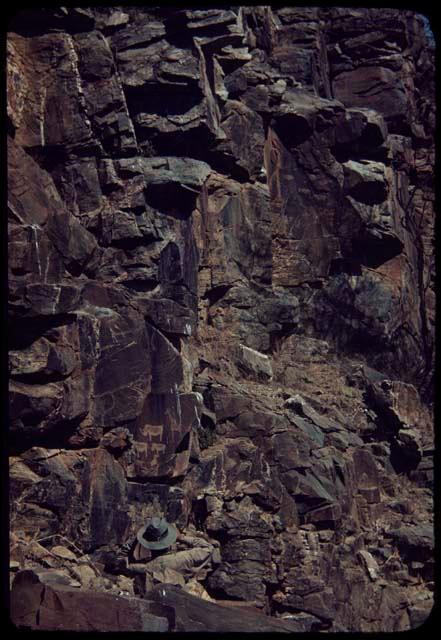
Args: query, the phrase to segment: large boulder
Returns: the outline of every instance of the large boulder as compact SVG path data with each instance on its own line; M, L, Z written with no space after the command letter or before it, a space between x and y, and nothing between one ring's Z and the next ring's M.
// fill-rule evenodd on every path
M92 591L85 591L59 584L48 583L35 572L28 570L18 573L13 584L11 596L11 619L17 628L38 631L112 632L116 631L165 632L171 628L165 613L166 609L154 603L149 603L141 599L123 597Z

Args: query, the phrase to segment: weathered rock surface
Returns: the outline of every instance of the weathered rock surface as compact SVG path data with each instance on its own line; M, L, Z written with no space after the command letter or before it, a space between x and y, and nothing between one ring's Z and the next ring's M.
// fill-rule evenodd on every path
M267 632L290 633L304 630L303 626L294 621L273 619L263 615L257 610L251 608L235 608L218 605L199 599L173 586L167 585L157 587L148 595L152 600L160 604L165 605L174 609L176 618L172 630L180 632L186 631L227 632Z
M153 603L153 611L157 609L158 615L153 613L151 604L144 600L114 596L102 593L79 590L56 582L46 581L44 576L40 577L36 572L24 571L17 574L13 584L11 598L11 618L18 628L54 631L98 631L102 632L119 631L165 632L170 629L167 617L159 614L161 608Z
M23 9L13 20L8 33L7 96L8 159L10 450L12 620L17 626L41 630L160 631L314 631L389 632L417 627L430 615L434 585L433 515L434 269L434 44L425 17L406 10L258 6L185 10L168 7ZM162 515L179 529L175 546L162 557L133 551L137 532L152 515Z

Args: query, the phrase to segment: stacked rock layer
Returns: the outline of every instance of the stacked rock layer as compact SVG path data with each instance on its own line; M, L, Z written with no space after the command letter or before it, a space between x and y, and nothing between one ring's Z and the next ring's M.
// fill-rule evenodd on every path
M12 612L15 624L39 629L305 631L395 631L419 626L431 611L433 586L433 436L432 411L434 339L434 47L423 16L390 9L276 8L264 6L226 9L107 8L22 11L11 24L8 35L8 137L10 453ZM160 572L147 584L141 562L132 566L122 552L148 517L160 514L176 525L182 537L194 535L216 550L196 577Z

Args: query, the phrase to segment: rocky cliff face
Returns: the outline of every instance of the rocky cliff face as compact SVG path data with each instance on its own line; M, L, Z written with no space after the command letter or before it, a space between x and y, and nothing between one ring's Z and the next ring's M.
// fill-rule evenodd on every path
M432 528L434 293L433 229L434 225L434 53L421 17L405 10L253 7L198 10L139 8L39 10L19 13L8 34L9 277L11 569L18 571L13 588L14 622L37 628L188 630L304 630L393 631L419 626L431 610L433 585L433 532ZM183 540L191 534L216 551L197 576L158 571L149 583L144 564L131 562L122 552L148 517L159 513L175 524ZM156 586L174 581L182 588Z

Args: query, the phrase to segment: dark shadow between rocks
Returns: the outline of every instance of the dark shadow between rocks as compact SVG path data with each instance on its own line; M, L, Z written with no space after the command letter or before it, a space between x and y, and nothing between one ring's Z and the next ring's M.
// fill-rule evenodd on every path
M84 416L69 420L67 419L59 422L43 434L38 433L38 446L47 449L70 449L69 439L74 433ZM40 420L37 415L34 419L24 424L20 421L22 425L11 425L9 432L9 453L13 456L19 456L31 447L35 446L36 434Z
M203 297L203 299L208 299L209 305L211 306L215 304L221 300L228 292L232 287L232 285L219 285L207 291Z
M344 273L348 275L362 275L361 265L354 260L346 258L336 258L331 261L329 269L329 275L330 277Z
M141 87L125 87L128 106L132 116L141 113L153 114L164 117L168 115L182 115L199 104L203 96L198 88L190 84L179 83L171 84L161 84L156 83L144 85Z
M404 246L401 240L397 237L391 234L374 235L367 233L362 236L355 238L352 243L353 253L361 264L371 268L377 268L402 252ZM356 275L361 275L361 271L360 273Z
M145 191L145 199L150 206L155 209L178 220L185 220L189 218L194 208L198 192L194 190L177 183L166 182L159 184L149 184Z
M282 141L285 147L290 148L296 147L307 140L312 135L312 128L305 118L297 114L285 114L280 116L273 122L273 126L277 134Z
M9 350L18 350L25 349L38 339L43 336L52 329L72 324L77 320L75 314L57 314L59 315L43 316L28 318L13 318L8 324L9 346Z

